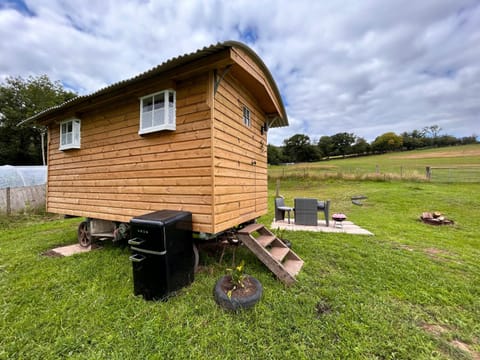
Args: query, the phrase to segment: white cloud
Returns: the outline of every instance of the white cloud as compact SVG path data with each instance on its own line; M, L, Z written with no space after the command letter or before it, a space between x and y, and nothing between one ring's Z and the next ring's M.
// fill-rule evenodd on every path
M438 123L449 134L461 136L479 133L480 98L480 4L474 0L424 0L406 5L403 1L366 0L362 1L285 1L261 0L254 3L245 0L224 2L220 0L106 1L7 0L0 7L0 80L8 76L46 74L83 94L142 72L168 59L220 41L232 39L246 42L259 54L274 75L287 107L290 123L288 128L269 130L269 142L277 144L297 133L307 134L313 139L346 131L370 140L387 131L403 132Z

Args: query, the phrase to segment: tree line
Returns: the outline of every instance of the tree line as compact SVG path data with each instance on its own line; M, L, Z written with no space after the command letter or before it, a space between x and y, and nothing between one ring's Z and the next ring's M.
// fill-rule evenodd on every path
M25 78L19 77L8 77L0 86L0 165L38 165L43 163L42 155L41 140L44 135L44 129L33 124L19 125L22 121L45 109L58 105L76 96L76 94L64 89L60 82L53 82L45 75Z
M297 134L283 141L283 146L268 145L268 163L274 165L282 163L303 162L310 162L328 159L332 157L362 156L373 154L379 154L389 152L411 150L430 147L440 147L478 143L476 135L458 138L451 135L441 134L442 129L437 125L431 125L419 130L414 130L410 132L404 132L399 135L393 132L387 132L377 137L370 143L363 138L351 133L344 132L335 134L331 136L323 136L317 141L311 140L309 136L302 134Z

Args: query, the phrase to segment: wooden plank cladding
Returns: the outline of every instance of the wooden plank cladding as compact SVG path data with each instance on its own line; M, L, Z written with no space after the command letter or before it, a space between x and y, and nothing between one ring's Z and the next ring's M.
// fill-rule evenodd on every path
M214 172L216 179L214 205L215 217L218 229L232 227L240 222L252 220L266 213L267 207L267 197L265 196L267 183L266 160L266 135L262 135L260 130L265 118L265 114L252 94L242 86L240 82L232 76L226 76L219 87L215 99L214 143ZM243 107L247 107L250 112L250 125L244 124L243 113ZM258 189L257 184L261 184L262 192Z
M98 218L109 220L125 221L125 216L130 217L161 209L185 210L194 213L196 231L211 231L212 203L213 196L211 185L211 145L210 110L206 104L207 73L188 80L176 82L176 103L177 123L176 131L155 133L144 136L138 135L140 107L138 98L128 98L117 105L84 112L81 118L81 150L59 151L59 132L56 126L51 127L50 132L48 210L59 209L66 213L91 217L91 211ZM147 91L154 92L164 89L149 86ZM167 179L177 179L172 182Z
M197 232L216 233L255 219L267 212L267 136L260 130L268 117L276 116L281 119L279 127L288 124L281 99L265 66L254 53L243 44L230 42L206 48L186 56L173 59L143 74L45 112L33 117L40 123L48 126L48 176L47 211L127 223L132 217L163 209L192 211L193 216L193 230ZM168 89L175 90L175 130L166 130L140 135L140 98ZM81 120L79 149L60 150L60 123L70 118L77 118ZM244 124L243 116L244 106L250 111L250 124Z

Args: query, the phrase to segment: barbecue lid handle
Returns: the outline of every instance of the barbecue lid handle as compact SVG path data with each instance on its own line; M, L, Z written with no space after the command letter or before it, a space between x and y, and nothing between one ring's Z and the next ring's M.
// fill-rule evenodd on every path
M146 240L144 239L136 238L132 238L134 239L129 239L128 242L129 245L138 246L143 244Z
M146 257L140 254L135 254L129 257L129 259L130 261L138 263L143 261L147 258Z

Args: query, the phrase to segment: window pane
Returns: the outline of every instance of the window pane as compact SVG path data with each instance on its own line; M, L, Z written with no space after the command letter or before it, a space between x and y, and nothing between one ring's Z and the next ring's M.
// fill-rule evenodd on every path
M164 108L165 102L165 95L166 94L162 93L157 95L154 97L154 108L155 110L162 109Z
M74 139L73 144L75 145L79 145L80 143L80 133L77 131L75 131L74 134Z
M142 112L147 112L152 110L153 106L153 97L149 97L142 100Z
M72 144L72 133L70 132L71 133L67 133L66 136L66 144Z
M173 107L169 107L168 112L168 121L170 124L174 124L175 122L175 108Z
M165 118L165 112L163 108L160 110L156 110L154 111L153 126L156 126L163 125L165 122L164 116Z
M66 123L67 127L67 132L72 132L72 121L70 121Z
M250 112L248 108L244 106L243 109L243 119L244 123L246 126L250 126Z
M143 129L147 128L152 127L152 115L153 111L147 111L149 112L144 112L142 115L142 129Z
M170 124L174 124L175 122L175 93L173 92L169 92L168 98L168 123Z

